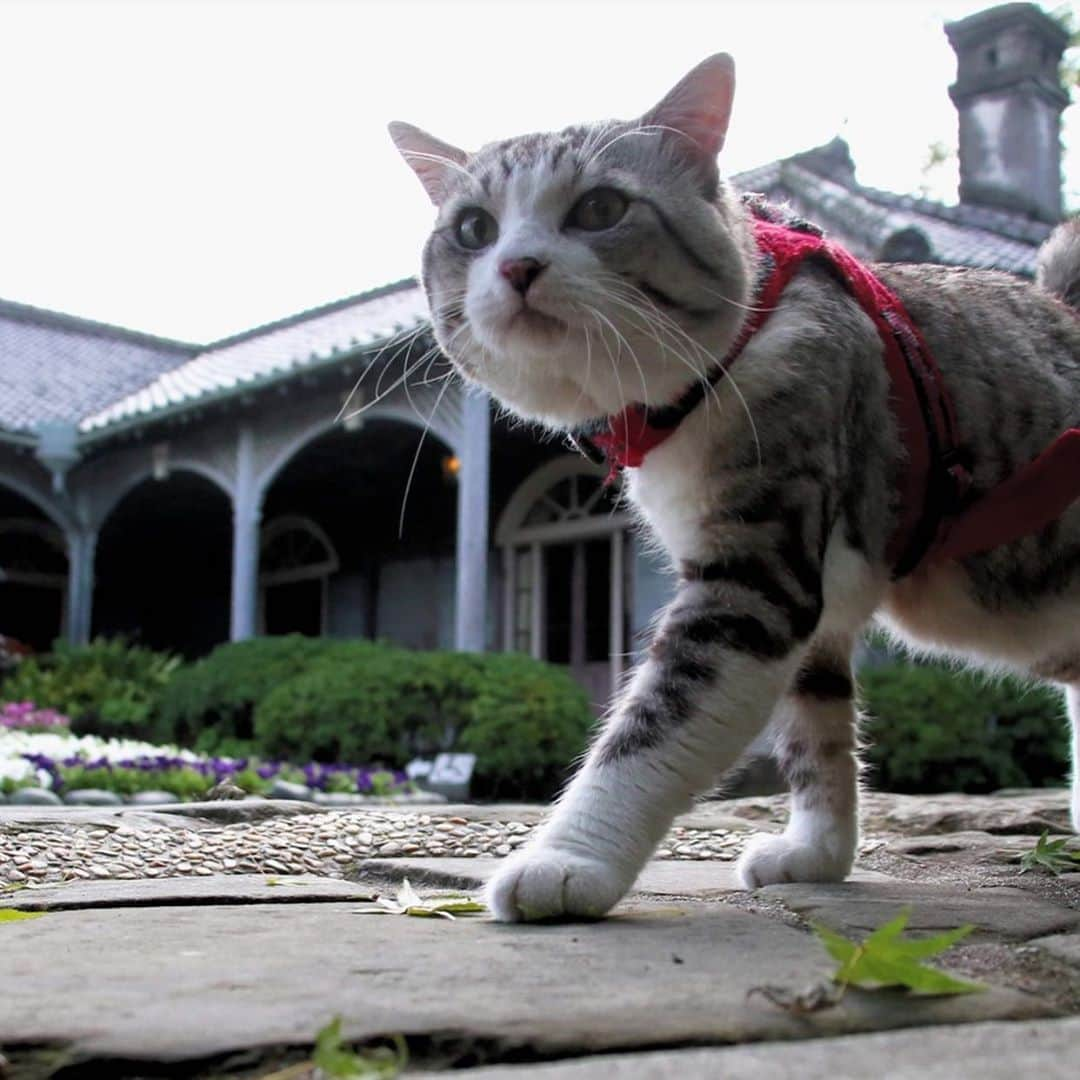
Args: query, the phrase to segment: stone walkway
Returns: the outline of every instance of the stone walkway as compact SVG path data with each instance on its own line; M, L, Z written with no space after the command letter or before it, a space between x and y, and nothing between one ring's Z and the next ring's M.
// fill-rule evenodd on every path
M1019 874L1018 859L1044 828L1063 832L1068 814L1064 792L994 797L867 797L863 853L854 880L841 886L781 885L746 893L737 889L731 860L749 833L782 821L782 799L749 799L706 805L683 818L615 915L599 923L508 927L481 918L425 919L383 914L374 897L392 896L406 876L422 895L445 888L476 890L501 858L524 840L541 815L530 807L438 807L438 812L330 811L289 803L215 803L164 811L0 808L0 883L0 906L44 915L0 926L4 991L0 1001L0 1046L14 1078L263 1077L303 1060L317 1032L337 1015L350 1041L402 1034L411 1048L408 1076L455 1067L480 1080L606 1077L958 1077L1075 1076L1080 1034L1080 875ZM976 931L947 955L949 969L987 984L985 993L934 999L852 989L834 1006L803 1014L788 1012L751 991L766 984L798 992L828 975L832 964L808 927L814 921L859 938L908 905L914 933L974 923Z

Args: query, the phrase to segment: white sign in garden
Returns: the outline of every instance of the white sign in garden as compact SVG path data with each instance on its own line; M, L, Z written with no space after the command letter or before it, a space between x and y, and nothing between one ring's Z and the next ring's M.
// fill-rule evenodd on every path
M476 755L467 753L440 753L436 758L429 774L423 782L428 789L443 795L450 801L460 801L468 799L471 780L476 761Z

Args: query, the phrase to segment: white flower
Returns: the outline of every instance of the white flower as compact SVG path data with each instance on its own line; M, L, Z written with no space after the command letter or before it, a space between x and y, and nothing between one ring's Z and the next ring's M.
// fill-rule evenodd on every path
M7 779L15 781L20 781L33 776L35 771L30 762L20 758L8 758L0 754L0 781Z
M23 756L27 754L42 754L54 760L62 760L77 756L87 760L105 759L112 762L144 756L169 755L193 762L204 760L205 756L169 745L161 746L134 740L122 739L109 739L91 735L79 736L49 732L31 732L0 729L0 780L9 779L20 781L34 777L36 771L38 782L45 787L51 786L52 778L46 769L36 770Z

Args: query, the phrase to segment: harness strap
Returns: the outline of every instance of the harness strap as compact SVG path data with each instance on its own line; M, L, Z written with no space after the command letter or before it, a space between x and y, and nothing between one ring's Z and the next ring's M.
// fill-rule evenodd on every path
M944 523L940 540L931 553L934 559L956 559L986 551L1040 531L1063 514L1080 494L1080 429L1072 428L1067 430L1036 458L972 503L961 514Z
M830 269L875 324L884 346L884 359L890 382L890 404L907 457L898 481L900 518L885 552L895 580L905 576L925 561L960 558L982 552L1038 531L1060 516L1080 494L1080 428L1069 429L1037 458L976 500L970 500L971 470L959 443L953 403L928 346L897 295L844 248L824 238L820 230L757 197L747 197L761 261L752 309L728 355L702 380L697 381L672 405L656 408L634 404L606 420L606 429L571 434L571 442L592 460L608 463L610 483L622 468L640 467L649 452L663 443L724 376L779 303L782 293L805 261L811 257Z

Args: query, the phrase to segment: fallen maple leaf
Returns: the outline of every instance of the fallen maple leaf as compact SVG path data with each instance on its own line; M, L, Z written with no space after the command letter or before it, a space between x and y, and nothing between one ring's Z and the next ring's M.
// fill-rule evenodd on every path
M825 926L814 924L814 931L839 966L831 978L840 985L867 988L902 986L918 993L934 995L969 993L986 989L982 985L959 979L935 968L925 966L921 961L944 951L969 934L974 926L966 925L929 938L904 939L900 936L907 925L911 909L905 908L896 918L874 931L861 943L851 941Z

